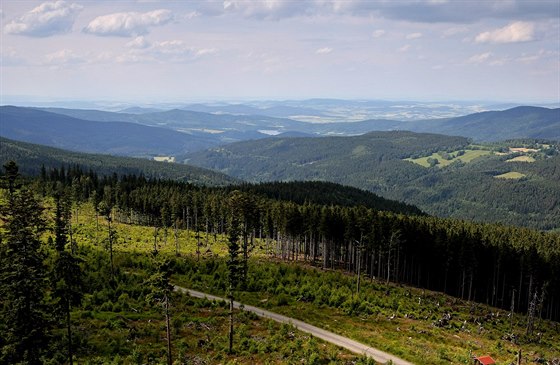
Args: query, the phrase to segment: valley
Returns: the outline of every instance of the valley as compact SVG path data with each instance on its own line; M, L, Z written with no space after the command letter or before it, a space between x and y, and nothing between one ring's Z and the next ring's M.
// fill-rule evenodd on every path
M0 365L560 365L560 0L302 0L202 0L176 1L0 0Z

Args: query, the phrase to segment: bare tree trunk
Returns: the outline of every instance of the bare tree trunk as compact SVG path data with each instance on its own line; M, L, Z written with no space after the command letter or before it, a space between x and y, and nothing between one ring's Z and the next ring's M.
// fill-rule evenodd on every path
M157 226L154 226L154 235L153 233L154 239L154 253L156 253L158 252L157 243L158 231Z
M167 346L167 363L168 365L172 365L171 341L170 317L169 310L169 299L167 295L165 297L165 310L166 324Z
M360 286L361 262L361 250L362 249L358 248L358 252L357 269L357 296L359 299L360 291Z
M112 238L113 234L112 233L111 222L111 218L109 215L108 224L108 235L109 247L110 255L111 273L111 277L114 281L114 272L113 253L113 245Z
M176 218L175 223L174 231L175 245L175 252L176 256L179 256L179 249L178 232L178 221Z
M233 351L233 345L234 325L234 321L233 314L234 304L233 293L231 293L230 296L229 317L229 353L231 354Z
M391 254L391 250L390 248L388 253L387 268L387 278L386 283L389 284L390 278L390 266Z
M96 241L96 246L99 245L98 235L99 229L99 215L97 209L95 210L96 224L96 233L95 237Z
M70 309L70 305L69 300L67 300L66 307L66 315L67 327L68 343L68 347L69 365L73 365L73 358L72 341L71 320Z

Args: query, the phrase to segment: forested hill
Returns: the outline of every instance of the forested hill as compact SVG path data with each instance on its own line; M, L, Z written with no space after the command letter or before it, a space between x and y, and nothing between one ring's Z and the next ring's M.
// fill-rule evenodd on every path
M329 181L368 190L383 197L413 204L429 214L440 216L488 222L495 222L551 230L560 229L560 184L560 158L557 145L553 142L533 143L529 141L516 141L488 146L471 145L466 138L398 131L388 132L375 132L353 137L299 138L275 138L237 143L186 156L188 163L217 170L250 182L305 180ZM519 150L514 147L532 147ZM435 166L429 167L429 160Z
M552 109L538 107L523 106L501 111L491 111L472 114L440 121L434 120L416 123L411 129L420 132L435 132L443 134L467 136L479 141L496 141L520 138L541 138L555 140L560 140L560 108Z
M242 191L267 197L271 199L283 201L290 201L301 205L305 204L336 205L349 207L354 206L362 206L381 211L385 211L413 215L421 215L425 214L416 206L393 200L385 199L373 193L357 188L324 181L298 181L296 182L275 182L255 184L244 184L232 186L232 189L237 189Z
M84 172L92 171L100 175L142 175L148 178L156 178L187 182L200 185L213 186L222 186L231 185L230 190L238 189L277 200L289 201L299 204L308 203L330 205L351 206L362 205L368 208L406 214L423 214L421 210L414 206L394 200L388 200L370 192L352 187L326 182L299 182L251 184L243 183L239 180L217 172L189 165L154 161L132 158L80 153L62 150L50 147L14 141L0 137L0 153L3 164L10 160L17 161L23 175L36 176L40 174L43 166L48 170L54 168L59 169L63 166L67 171L77 166Z
M325 180L340 183L346 183L350 180L357 180L367 176L362 185L366 187L368 182L375 183L376 177L370 174L371 169L388 161L400 160L423 151L433 151L465 148L468 144L468 139L463 137L454 137L432 134L420 134L402 131L374 132L352 137L296 138L270 138L259 140L240 142L192 154L186 156L186 162L216 170L251 181L300 180ZM356 186L355 182L347 185Z
M20 141L41 144L76 151L91 153L102 153L127 156L146 157L163 154L172 155L200 150L217 144L204 135L195 135L183 133L170 129L119 121L109 122L90 121L30 108L23 108L11 106L1 106L0 111L0 118L2 125L0 131L0 136Z
M85 171L91 170L100 175L124 174L143 175L147 177L167 179L214 186L226 185L238 182L238 180L218 172L211 171L206 169L189 165L154 161L145 159L73 152L51 147L15 141L0 137L0 154L3 164L10 160L17 161L22 173L28 175L39 175L42 167L49 168L68 168L79 166Z

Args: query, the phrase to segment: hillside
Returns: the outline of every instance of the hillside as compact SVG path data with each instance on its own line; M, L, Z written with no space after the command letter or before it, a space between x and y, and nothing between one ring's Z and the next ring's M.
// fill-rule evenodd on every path
M231 190L235 189L276 200L293 202L297 204L311 204L347 206L363 206L367 208L383 211L413 215L423 215L424 213L416 207L405 203L393 200L389 200L367 191L353 187L322 181L293 181L291 182L277 182L254 184L245 184L231 186Z
M27 175L39 175L43 166L48 169L53 168L80 166L85 171L92 170L101 175L128 174L143 175L147 177L170 179L199 184L212 185L225 185L233 183L238 180L220 173L189 165L152 161L144 159L96 154L90 154L68 151L50 147L15 141L0 137L0 153L2 165L11 160L17 161L21 172Z
M102 122L79 119L63 115L30 108L22 108L10 106L1 106L0 111L0 118L1 122L0 135L6 138L56 147L76 151L142 157L164 154L175 154L198 150L212 146L216 143L204 135L195 135L177 132L169 129L119 121L115 122Z
M493 111L478 113L450 119L439 122L435 120L418 123L418 125L412 127L412 130L423 132L435 132L448 135L457 135L466 136L479 141L499 141L511 139L526 138L540 138L556 140L560 140L560 109L551 109L536 107L523 106L510 109L503 111Z
M510 161L516 154L500 155L492 152L489 146L486 151L470 144L466 138L407 132L373 132L361 136L349 137L305 138L274 138L263 140L243 142L189 155L186 161L195 165L220 171L248 181L266 181L317 180L330 181L371 191L384 197L413 204L430 214L441 216L511 224L547 229L558 229L560 220L560 187L557 183L560 179L560 158L557 146L545 150L550 152L535 153L537 159L532 163ZM448 166L429 168L406 160L412 157L428 156L439 153L445 155L446 151L465 154ZM512 171L523 174L524 178L515 180L494 178Z
M299 319L391 353L417 364L465 364L474 353L491 355L501 363L511 363L520 347L527 358L553 362L558 356L557 321L560 316L558 275L560 248L560 236L516 227L476 224L432 217L385 213L358 206L336 206L282 202L225 189L211 189L167 181L147 181L143 179L79 179L57 174L48 174L32 183L48 195L41 199L58 230L41 235L48 265L58 258L51 241L60 242L60 232L73 234L66 253L79 256L86 277L83 302L74 304L71 317L77 337L75 353L81 363L93 359L102 364L119 355L125 362L164 361L164 315L153 302L146 301L156 289L153 281L162 278L183 286L223 296L228 291L231 236L238 235L237 254L247 269L234 293L236 300ZM224 363L234 357L242 363L260 363L260 359L278 359L278 363L300 362L312 353L330 351L311 337L301 337L293 327L275 327L244 312L235 312L235 354L226 353L227 303L194 300L175 295L171 297L172 354L199 363L202 354L208 355L206 363ZM542 303L530 329L526 324L528 307L539 299ZM34 286L46 299L59 294L48 280L45 286ZM118 201L113 210L96 216L95 199L103 207ZM53 333L63 333L62 323L52 316ZM45 356L64 358L61 350L48 348ZM57 188L80 193L57 198ZM58 218L63 207L70 210L65 222ZM6 250L7 259L18 258L18 250ZM238 233L222 222L236 222ZM59 230L60 225L71 224L72 231ZM242 259L244 244L251 259ZM515 313L510 314L510 303L515 297ZM5 260L5 270L13 270L9 260ZM168 212L177 219L169 226ZM7 234L6 242L13 245L12 235ZM44 269L55 273L55 264ZM7 330L10 318L0 325ZM29 212L32 219L43 212ZM64 337L54 339L62 346Z
M47 170L63 166L67 169L78 166L84 171L94 171L101 175L129 175L129 174L180 181L209 186L218 186L231 185L230 190L238 189L278 200L290 201L299 204L306 202L317 204L339 205L344 206L362 205L372 209L410 214L423 214L417 207L397 201L385 199L370 192L347 186L325 182L302 182L259 184L239 184L239 180L217 172L189 165L174 163L159 162L142 159L91 154L67 151L55 148L10 140L0 137L0 153L3 164L10 160L17 161L21 172L26 175L36 176L40 174L43 165Z

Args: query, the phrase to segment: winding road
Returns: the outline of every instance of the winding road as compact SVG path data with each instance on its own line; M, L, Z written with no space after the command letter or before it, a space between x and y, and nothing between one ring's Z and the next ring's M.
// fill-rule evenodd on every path
M252 312L261 317L268 318L280 323L291 324L299 330L311 334L316 337L346 349L357 354L364 355L372 358L376 361L382 363L386 363L390 361L395 365L413 365L413 363L404 360L385 352L350 339L290 317L285 316L256 307L248 305L243 305L244 310ZM174 286L175 290L197 298L206 298L212 300L222 301L228 299L197 291L178 286ZM234 302L234 307L239 308L242 304L238 302Z

